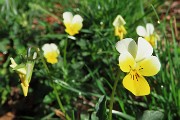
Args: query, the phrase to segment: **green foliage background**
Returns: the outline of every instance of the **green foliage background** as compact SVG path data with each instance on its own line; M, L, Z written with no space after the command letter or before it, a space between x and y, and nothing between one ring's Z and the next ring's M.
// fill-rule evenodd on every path
M55 83L59 95L66 111L72 119L98 119L94 113L99 111L94 107L99 105L107 109L109 108L109 102L113 84L116 79L120 79L115 94L113 120L130 119L142 119L150 114L157 114L154 112L159 112L160 118L172 120L180 117L180 84L179 80L180 76L180 68L179 57L180 51L174 29L173 18L169 20L159 18L160 14L159 8L164 5L164 1L160 0L156 1L152 0L149 1L145 0L86 0L50 0L46 1L34 0L16 0L0 0L0 50L1 54L0 71L0 78L1 82L0 87L1 103L0 112L2 116L9 111L14 112L16 118L23 119L59 119L54 110L59 108L54 91L51 86L51 80ZM112 24L113 20L118 14L122 15L126 22L125 26L128 32L126 36L137 40L136 27L139 25L144 25L149 22L154 24L156 30L161 39L158 42L158 48L153 53L159 57L161 64L161 71L155 76L147 78L151 88L151 94L143 97L135 97L123 87L122 80L125 75L118 67L118 58L119 54L115 49L115 45L118 40L114 35L114 28ZM20 87L18 75L9 67L10 63L9 57L15 58L20 64L29 46L36 46L40 48L46 43L54 43L59 46L60 53L59 62L54 65L48 64L50 71L49 78L40 59L37 60L35 65L28 95L25 99L23 95ZM65 29L62 22L62 13L66 11L70 11L74 14L80 14L83 18L83 28L80 33L73 38L68 37L64 30ZM169 15L170 6L166 12L165 16ZM107 97L102 100L102 95ZM65 56L67 61L65 62ZM98 102L103 101L103 103Z

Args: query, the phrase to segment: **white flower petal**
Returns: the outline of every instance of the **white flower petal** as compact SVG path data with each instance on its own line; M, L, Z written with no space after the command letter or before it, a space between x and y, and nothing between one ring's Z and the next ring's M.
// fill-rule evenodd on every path
M44 52L51 51L52 51L52 50L49 44L44 44L42 47L42 49Z
M82 23L83 22L83 18L79 15L75 15L72 20L73 25L75 23Z
M161 65L158 58L155 56L152 56L148 57L137 64L140 66L139 71L141 75L146 76L152 76L158 73L160 70Z
M117 42L116 44L116 48L119 53L123 53L128 52L135 58L137 51L137 46L135 41L131 38L124 38L126 39L122 39L122 40Z
M153 52L153 49L150 43L145 40L144 38L140 37L138 39L138 45L136 59L135 57L136 62L138 62L142 60L147 57L151 56Z
M72 22L73 16L71 12L64 12L63 15L64 23Z
M56 51L59 55L59 51L57 45L53 43L49 44L44 44L42 48L42 49L44 52L45 55L48 51L49 52Z
M57 45L53 43L50 44L52 51L57 51L58 55L59 53L59 51Z
M126 23L122 17L121 15L118 15L113 22L113 26L115 27L119 27L126 24Z
M147 23L146 26L147 36L148 36L152 35L154 31L154 27L153 24L149 23Z
M147 34L146 29L142 26L138 26L136 29L137 34L140 36L145 37Z

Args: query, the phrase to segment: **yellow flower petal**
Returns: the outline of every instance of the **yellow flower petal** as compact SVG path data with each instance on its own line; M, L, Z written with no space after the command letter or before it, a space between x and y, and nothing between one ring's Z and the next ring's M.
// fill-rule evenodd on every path
M24 68L20 68L15 70L20 74L21 74L25 75L26 73L26 69ZM11 62L11 63L10 67L14 69L17 65L13 58L10 58Z
M123 80L123 86L128 90L134 94L136 96L142 96L150 94L150 88L148 83L144 77L140 75L136 78L135 76L133 77L129 72L128 76L127 74Z
M143 60L138 63L139 67L139 73L144 76L152 76L158 73L160 70L161 65L157 57L155 56L151 56Z
M146 41L148 40L143 39L145 38L139 37L138 40L138 47L136 57L135 61L136 59L136 62L138 62L146 58L147 57L151 56L153 52L153 49L149 42Z
M74 36L74 35L79 33L79 32L82 27L82 23L73 23L75 24L68 25L68 24L64 26L66 26L66 30L65 30L69 35Z
M127 32L125 28L123 27L125 26L121 26L119 27L115 27L115 36L119 36L120 39L123 39L123 37L126 33L127 35Z
M55 51L51 52L48 52L44 54L44 57L48 60L46 61L52 64L54 64L58 62L57 57L58 57L58 53Z
M23 93L26 98L28 91L28 87L30 86L25 86L22 82L21 85L23 92Z
M130 53L127 52L122 54L119 56L119 63L120 69L124 72L130 72L130 69L134 67L135 65L135 61L133 57Z

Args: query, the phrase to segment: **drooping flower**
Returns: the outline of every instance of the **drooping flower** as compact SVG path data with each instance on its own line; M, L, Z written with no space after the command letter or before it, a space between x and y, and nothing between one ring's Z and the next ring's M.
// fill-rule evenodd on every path
M71 12L64 12L63 15L63 20L64 18L63 22L66 28L65 31L71 36L75 36L73 35L80 33L78 32L82 29L83 23L82 25L83 19L80 15L76 14L74 17Z
M44 44L42 48L42 49L44 52L44 57L46 58L47 62L52 63L50 64L54 64L58 62L59 51L57 46L55 45L57 44L52 43L50 44Z
M29 86L29 82L30 83L33 70L34 66L34 62L32 61L27 61L27 63L16 69L17 65L18 66L16 62L15 62L13 58L10 58L11 62L11 63L10 67L14 69L12 70L15 70L18 74L21 82L21 86L23 91L24 96L27 96Z
M113 26L115 27L115 36L119 36L120 39L123 39L124 35L128 33L127 32L124 26L126 23L122 17L121 15L118 15L113 22Z
M158 46L157 45L157 40L159 40L159 36L155 33L154 32L154 28L153 24L149 23L147 23L146 26L146 28L142 26L138 26L136 29L137 34L142 37L144 37L144 39L145 39L154 47Z
M142 96L150 94L150 88L148 83L144 77L142 76L152 76L158 73L160 69L161 64L160 64L159 60L156 56L152 56L153 50L152 46L144 39L141 37L139 37L138 40L138 44L136 44L134 40L130 38L127 38L120 41L116 43L116 48L119 53L120 53L119 60L119 64L120 68L123 72L127 72L128 74L124 77L123 81L123 85L126 89L130 91L136 96Z

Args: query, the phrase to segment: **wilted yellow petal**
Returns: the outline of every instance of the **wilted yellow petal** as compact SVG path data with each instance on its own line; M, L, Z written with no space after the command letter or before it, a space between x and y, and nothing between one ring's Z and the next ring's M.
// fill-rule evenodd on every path
M128 90L134 94L136 96L142 96L150 94L150 88L148 82L146 81L144 77L139 74L137 75L136 71L135 73L129 73L128 76L127 74L123 80L123 86Z
M26 74L26 70L23 66L23 68L16 69L16 71L20 74L26 75L24 74ZM11 62L11 63L10 67L14 69L17 65L13 58L10 58Z
M135 61L132 55L128 52L124 53L119 56L119 63L120 69L124 72L130 72L131 68L133 68L135 65Z
M23 92L23 93L26 98L28 91L28 87L30 86L25 86L22 82L21 85Z
M139 67L139 73L144 76L152 76L158 73L160 70L161 65L157 57L155 56L151 56L143 60L138 63Z

